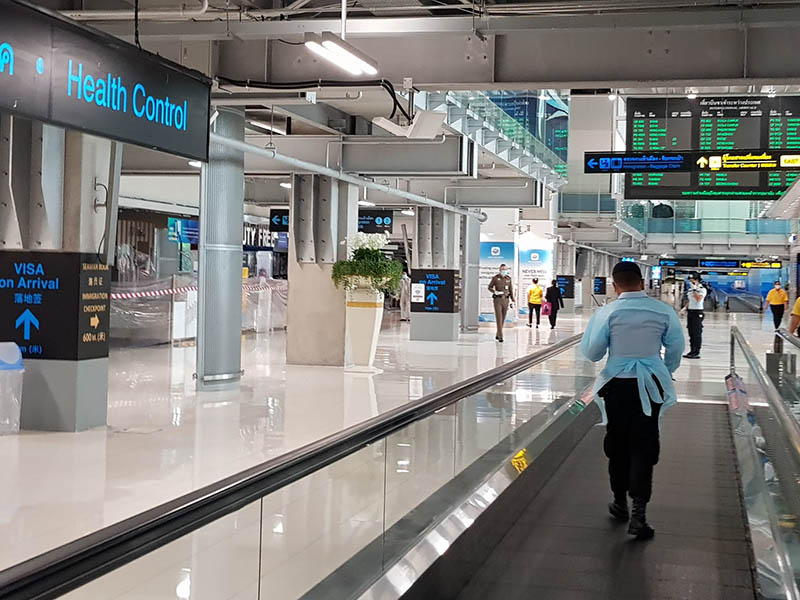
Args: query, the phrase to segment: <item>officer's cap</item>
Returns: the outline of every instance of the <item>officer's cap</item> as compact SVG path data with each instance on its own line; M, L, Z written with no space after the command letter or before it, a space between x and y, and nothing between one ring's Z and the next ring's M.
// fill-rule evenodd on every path
M612 273L612 277L622 273L634 273L641 278L641 271L639 267L636 263L628 261L621 261L616 264L613 269Z

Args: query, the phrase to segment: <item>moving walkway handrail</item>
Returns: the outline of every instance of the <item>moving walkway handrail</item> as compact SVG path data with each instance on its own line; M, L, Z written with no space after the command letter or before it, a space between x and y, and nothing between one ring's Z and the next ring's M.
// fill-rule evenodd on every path
M755 376L759 385L763 390L770 408L790 441L796 455L800 458L800 424L793 416L787 407L776 386L768 376L764 368L758 360L749 344L737 326L732 326L731 331L731 371L735 373L735 345L738 344L751 370ZM794 344L794 340L789 340Z
M463 399L478 393L545 361L578 344L583 337L579 334L534 353L495 368L275 458L75 540L0 572L0 600L45 600L58 597L159 548L351 454L403 428Z

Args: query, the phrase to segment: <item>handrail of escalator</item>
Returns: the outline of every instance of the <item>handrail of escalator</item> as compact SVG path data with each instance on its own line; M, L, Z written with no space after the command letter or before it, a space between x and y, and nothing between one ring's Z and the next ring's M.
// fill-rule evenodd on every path
M787 407L778 389L769 377L741 332L737 327L733 326L731 330L731 371L735 372L734 355L735 344L738 344L750 368L754 374L759 385L763 390L769 405L773 413L787 436L796 455L800 459L800 424L793 416ZM795 344L799 346L794 340L788 340Z
M0 600L45 600L58 597L247 505L285 486L335 462L401 429L465 398L469 397L562 353L580 342L583 334L578 334L539 351L495 368L297 449L61 546L0 572Z
M800 349L800 339L796 336L792 334L785 328L781 328L775 332L775 335L783 340L788 342L798 349Z

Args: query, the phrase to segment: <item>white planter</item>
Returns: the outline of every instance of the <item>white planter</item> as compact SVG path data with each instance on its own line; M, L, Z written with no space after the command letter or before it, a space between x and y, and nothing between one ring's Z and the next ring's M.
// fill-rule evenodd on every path
M382 321L384 300L383 294L377 293L371 289L359 288L347 292L346 309L346 323L350 362L353 366L351 370L371 372L375 370L373 366Z

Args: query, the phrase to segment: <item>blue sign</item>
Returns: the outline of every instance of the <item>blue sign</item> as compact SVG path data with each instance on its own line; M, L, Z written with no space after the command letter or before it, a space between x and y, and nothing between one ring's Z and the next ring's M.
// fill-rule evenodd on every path
M200 73L191 71L138 48L121 40L15 0L0 0L0 110L113 139L204 161L208 159L208 138L210 95L210 80Z
M411 274L412 284L424 286L424 293L417 295L412 294L412 312L429 312L454 313L460 311L460 291L459 287L460 281L458 271L452 270L413 270Z
M389 210L360 210L358 220L358 231L366 233L391 233L393 229L393 211Z
M696 170L691 153L597 153L593 152L584 154L584 173L600 174L607 173L663 172L676 172Z
M652 266L651 269L651 279L656 280L661 280L662 278L662 266Z
M604 277L595 277L593 281L593 293L596 295L607 295L607 279Z
M175 218L170 217L168 220L168 227L167 232L168 240L179 243L186 243L194 245L199 244L199 223L195 220Z
M2 251L0 255L0 339L17 342L25 359L81 360L108 356L108 332L110 320L109 302L110 290L110 268L106 265L99 263L96 255L72 253L24 251Z
M557 275L557 284L560 290L562 297L566 299L574 299L575 295L575 277L571 275Z
M715 268L740 268L740 261L736 260L700 260L700 267Z
M270 216L269 231L274 232L283 232L285 233L289 231L289 209L270 209Z

